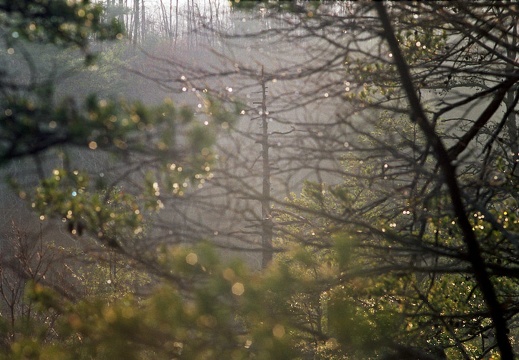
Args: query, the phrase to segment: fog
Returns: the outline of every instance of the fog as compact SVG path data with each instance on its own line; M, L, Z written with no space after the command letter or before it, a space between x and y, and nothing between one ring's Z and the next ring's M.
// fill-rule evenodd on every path
M280 18L270 18L266 10L244 12L231 9L226 1L145 1L147 19L137 42L134 21L124 14L130 37L120 43L98 45L99 59L97 63L86 68L72 60L76 54L53 48L45 50L49 59L38 71L39 77L56 80L56 101L70 97L79 99L92 92L101 97L134 99L151 106L169 98L179 107L188 106L195 111L195 120L201 124L213 120L207 115L204 100L210 96L231 107L233 102L240 101L244 106L235 123L225 123L217 135L218 160L210 178L200 187L189 188L182 197L168 196L162 199L165 206L156 219L156 225L150 237L173 243L190 243L205 239L234 251L225 254L242 257L255 268L261 265L262 201L267 201L274 208L301 190L304 181L316 180L330 184L342 181L344 174L343 161L359 137L338 122L338 114L348 114L350 120L368 132L379 113L355 108L342 100L346 93L359 91L365 84L346 74L345 57L340 47L332 46L329 39L339 38L346 43L355 42L354 51L347 54L349 61L362 58L363 54L379 52L378 43L358 32L343 33L342 29L328 39L313 36L297 26L299 18L289 14ZM60 219L39 221L39 214L31 213L29 204L19 198L8 185L3 184L1 189L4 207L0 221L4 239L9 236L12 220L34 233L49 227L45 236L79 244L82 240L69 235ZM39 161L43 166L39 171L45 175L69 161L57 152L52 151L40 158L15 161L2 169L5 176L17 178L24 185L34 184L38 177L36 167ZM83 150L69 149L72 164L86 168L94 178L114 179L125 169L105 155ZM262 147L264 140L268 143L269 177L265 180ZM425 93L425 100L433 103L441 100L436 92ZM270 197L266 200L263 187L264 180L270 183ZM30 78L32 69L22 66L22 75ZM263 132L262 123L264 119L268 125L267 139ZM479 110L467 108L467 117ZM121 10L116 7L109 10L115 14ZM262 82L266 87L265 98L262 93Z

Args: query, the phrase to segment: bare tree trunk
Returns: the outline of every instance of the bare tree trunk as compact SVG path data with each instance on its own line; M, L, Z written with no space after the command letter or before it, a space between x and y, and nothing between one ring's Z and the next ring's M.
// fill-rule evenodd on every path
M192 34L192 27L191 6L191 2L188 0L187 1L187 26L188 42L189 46L191 44Z
M163 0L160 0L160 21L162 29L166 36L167 37L171 36L170 35L170 31L169 30L170 26L168 22L168 14L165 6Z
M172 20L173 4L173 0L170 0L169 3L169 25L168 32L170 37L172 36L173 32Z
M131 19L130 18L127 11L125 11L124 15L123 15L127 33L130 41L131 41L132 37ZM128 0L121 0L119 1L124 2L124 8L127 10L128 8Z
M262 173L262 199L261 203L262 207L262 268L266 268L271 261L273 256L272 249L272 243L273 229L272 218L270 208L270 195L270 174L269 151L268 116L266 102L266 84L264 76L264 68L262 67L261 77L262 97L261 105L262 133Z
M142 9L141 14L142 12L141 30L141 42L144 42L146 34L146 17L145 6L145 2L146 1L142 0Z
M179 13L178 9L179 5L179 0L176 0L175 17L175 42L177 41L178 37L178 33L179 17Z
M140 8L139 4L140 0L134 0L134 27L133 40L133 44L137 44L139 35L140 25Z
M119 12L118 19L121 24L124 24L125 27L127 25L124 22L123 13L122 8L123 10L123 0L119 0L119 5L118 3L119 8Z

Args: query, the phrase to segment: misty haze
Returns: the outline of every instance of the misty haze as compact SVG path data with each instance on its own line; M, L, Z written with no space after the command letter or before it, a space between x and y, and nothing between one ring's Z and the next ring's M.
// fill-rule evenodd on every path
M519 7L508 3L416 2L159 0L0 0L0 200L0 359L514 359L519 352L519 218L518 27Z

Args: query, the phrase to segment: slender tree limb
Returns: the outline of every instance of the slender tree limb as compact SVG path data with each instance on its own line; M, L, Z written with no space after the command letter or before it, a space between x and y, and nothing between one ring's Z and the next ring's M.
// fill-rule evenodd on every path
M470 142L487 123L499 108L508 91L518 80L517 76L508 77L504 82L501 83L499 88L496 92L493 99L469 130L459 139L457 143L448 150L449 158L454 161L467 147Z
M473 269L475 278L483 295L486 304L490 313L493 324L500 353L503 360L514 360L514 353L508 335L507 323L500 303L497 298L495 289L492 283L475 234L467 217L456 176L455 167L452 163L448 152L438 135L427 119L413 84L407 63L402 54L386 9L383 2L373 2L383 27L383 35L388 43L398 70L402 84L409 101L412 120L418 124L431 145L449 191L455 215L459 226L463 234L463 240L467 247L467 255Z

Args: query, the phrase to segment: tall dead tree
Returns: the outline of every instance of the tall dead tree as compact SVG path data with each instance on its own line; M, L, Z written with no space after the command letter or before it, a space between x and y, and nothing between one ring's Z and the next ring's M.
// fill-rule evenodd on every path
M273 230L272 217L270 209L271 207L270 201L271 195L269 152L268 114L266 101L267 89L264 73L264 69L262 66L261 75L261 93L262 97L261 102L261 117L262 135L261 140L262 150L261 154L262 158L262 197L261 201L262 213L262 268L266 268L272 260L273 254L272 244Z

